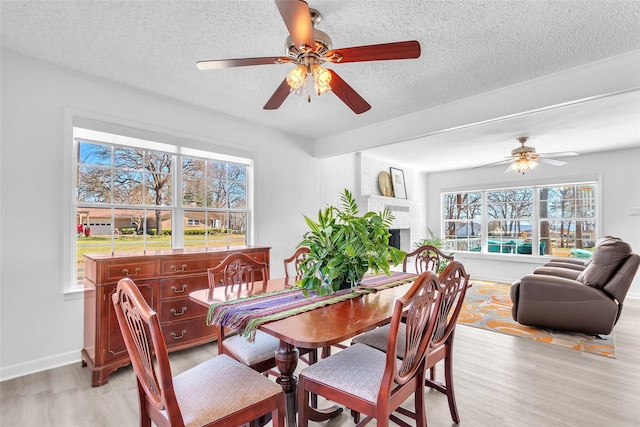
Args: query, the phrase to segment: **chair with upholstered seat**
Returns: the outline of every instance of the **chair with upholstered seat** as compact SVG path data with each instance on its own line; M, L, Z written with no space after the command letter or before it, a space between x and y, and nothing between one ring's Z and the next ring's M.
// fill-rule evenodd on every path
M298 419L300 427L307 427L309 415L309 394L315 393L335 402L367 415L363 423L375 418L378 426L387 426L390 419L397 423L398 418L391 413L413 394L415 402L415 416L418 425L426 426L426 414L424 405L425 355L433 336L441 299L437 290L439 286L437 276L431 272L424 272L412 285L407 293L400 298L396 299L389 331L387 345L390 355L363 344L355 344L304 369L299 373L298 394ZM402 359L395 358L395 351L399 337L400 326L404 322L406 332L406 343Z
M140 409L140 427L151 427L151 422L160 427L205 426L235 426L244 424L265 416L271 415L274 427L284 427L284 393L279 385L241 363L225 355L218 355L172 378L168 354L157 313L151 309L132 280L126 278L120 280L112 298L117 319L136 375Z
M226 354L259 372L266 372L276 367L275 354L279 346L279 339L260 331L256 331L254 342L250 342L245 338L237 333L227 335L224 327L218 325L218 354ZM260 262L243 253L235 253L228 255L218 266L208 269L209 284L210 288L217 286L246 286L250 287L261 286L266 290L266 284L269 277L268 267L266 263Z
M452 360L455 329L469 282L469 276L460 262L452 260L438 277L443 300L439 309L438 320L431 345L427 353L426 369L430 369L430 377L425 380L425 385L446 395L448 400L451 415L454 422L459 424L460 420L455 399L453 380L453 367ZM387 338L390 328L388 324L356 337L351 342L368 345L379 350L386 351ZM404 325L400 325L400 336L397 353L401 358L405 344L405 330ZM444 360L444 382L436 382L436 364ZM354 417L357 421L358 417L354 412ZM402 407L398 410L402 414Z
M256 331L254 342L250 342L239 334L228 334L224 327L218 325L218 353L228 355L245 364L258 372L267 372L277 376L277 371L272 371L276 366L275 354L279 347L280 340L259 330ZM269 271L266 263L260 262L243 253L235 253L228 255L218 266L208 269L209 285L212 288L216 286L227 286L231 287L246 286L250 287L259 286L266 290L267 281L269 277ZM300 355L310 353L310 364L314 361L315 350L299 349Z

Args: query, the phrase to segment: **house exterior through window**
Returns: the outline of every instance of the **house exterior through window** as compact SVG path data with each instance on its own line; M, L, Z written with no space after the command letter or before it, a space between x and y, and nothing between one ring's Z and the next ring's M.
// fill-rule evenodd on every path
M84 129L74 130L76 152L75 225L75 253L76 277L79 283L84 275L84 253L119 253L132 252L143 253L150 250L164 250L180 248L208 248L244 245L249 241L249 177L251 161L217 154L192 150L184 150L180 147L116 135L109 135Z

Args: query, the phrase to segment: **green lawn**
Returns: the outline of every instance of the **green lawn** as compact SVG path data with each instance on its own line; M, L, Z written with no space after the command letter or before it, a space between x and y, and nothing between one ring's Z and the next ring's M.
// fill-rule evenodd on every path
M120 235L115 238L113 245L113 249L116 253L131 252L140 252L144 250L145 245L147 250L167 250L171 249L171 236L149 236L133 235ZM78 264L84 264L84 254L99 253L112 253L112 247L111 236L94 236L84 237L77 237L76 260ZM222 234L210 236L207 243L207 247L225 247L228 243L236 245L244 244L245 240L245 234ZM205 247L204 235L186 235L184 238L184 248L192 248Z
M167 250L171 249L171 236L146 236L146 241L142 235L121 235L116 237L113 243L113 248L116 253L135 252L142 252L145 248L146 243L146 250ZM85 254L112 253L112 247L111 236L94 236L84 237L77 237L76 256L76 262L77 266L76 271L78 284L82 282L84 275ZM218 235L210 235L207 243L207 247L225 247L228 245L244 245L247 237L243 234L220 234ZM204 235L188 235L184 237L184 248L205 248Z

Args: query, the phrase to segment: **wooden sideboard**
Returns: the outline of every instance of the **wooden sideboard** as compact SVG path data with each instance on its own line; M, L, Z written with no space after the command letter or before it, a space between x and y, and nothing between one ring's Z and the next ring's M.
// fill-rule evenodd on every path
M129 364L130 360L118 325L111 297L119 280L127 276L134 281L151 307L158 313L164 337L169 351L184 349L212 341L217 338L216 329L205 325L207 308L191 301L188 296L190 292L208 287L207 269L216 266L230 253L239 252L245 253L257 260L270 264L270 247L241 246L227 249L213 250L178 250L149 252L145 254L85 255L84 326L84 347L81 352L82 366L89 366L92 372L92 386L99 386L107 383L111 372L120 367Z

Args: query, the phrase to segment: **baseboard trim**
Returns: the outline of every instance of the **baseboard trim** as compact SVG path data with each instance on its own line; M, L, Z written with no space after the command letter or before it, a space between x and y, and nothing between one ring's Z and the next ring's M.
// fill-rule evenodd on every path
M80 350L73 351L39 359L0 368L0 382L55 368L75 363L81 364L80 354Z

